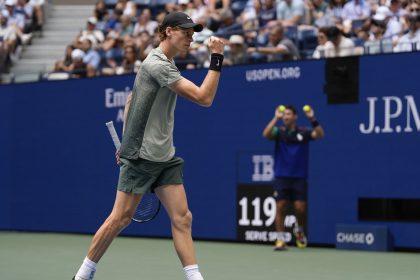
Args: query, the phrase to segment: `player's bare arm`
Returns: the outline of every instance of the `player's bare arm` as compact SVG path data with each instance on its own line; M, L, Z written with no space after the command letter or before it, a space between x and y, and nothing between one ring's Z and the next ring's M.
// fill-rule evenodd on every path
M273 119L270 121L264 129L263 132L263 137L268 138L266 139L272 140L274 139L273 134L273 128L276 126L277 122L283 118L283 112L281 112L276 108Z
M311 134L311 137L314 139L319 139L323 138L325 134L323 129L321 125L318 125L318 126L314 128Z
M128 113L132 99L132 93L131 93L127 96L126 103L124 108L123 119L123 133L124 135L126 121L127 119ZM120 155L120 151L118 148L115 153L116 161L118 165L121 165Z
M217 89L220 77L220 71L216 71L209 69L208 73L200 87L196 85L188 79L184 78L176 82L170 86L171 90L184 97L200 105L207 107L211 106L215 96ZM222 56L224 48L224 42L220 39L216 37L212 37L209 39L208 46L211 54L215 54L221 56L218 58L217 56L211 58L215 60L216 66L221 66L223 57Z
M125 130L125 126L128 114L129 109L131 104L132 98L132 93L130 92L131 93L127 96L126 103L124 108L123 119L123 134Z
M316 123L318 125L314 126L314 127L312 131L311 136L314 139L320 139L324 137L324 131L322 127L316 120L314 111L311 107L310 110L306 111L304 111L306 116L311 122L312 124Z

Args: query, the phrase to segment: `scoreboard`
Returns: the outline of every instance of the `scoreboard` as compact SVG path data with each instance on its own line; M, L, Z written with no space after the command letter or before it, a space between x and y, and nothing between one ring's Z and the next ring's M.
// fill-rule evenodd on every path
M238 158L238 177L236 189L237 196L236 201L237 240L242 241L264 243L271 243L279 239L289 242L293 241L293 228L296 223L296 218L291 207L287 207L287 214L285 218L285 232L280 233L275 230L276 208L276 201L273 195L274 191L271 182L273 178L273 157L268 153L257 152L247 152L239 153Z

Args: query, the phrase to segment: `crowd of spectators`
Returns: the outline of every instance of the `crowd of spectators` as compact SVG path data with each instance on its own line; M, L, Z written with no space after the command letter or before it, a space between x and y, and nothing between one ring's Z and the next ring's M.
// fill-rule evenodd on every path
M18 60L19 60L23 49L23 46L29 44L34 34L42 35L42 29L44 22L44 8L45 0L0 0L0 74L8 72L11 66Z
M181 11L186 13L196 22L201 23L204 27L203 31L194 35L194 39L189 52L179 54L174 60L180 69L191 69L209 66L209 54L206 44L209 37L213 35L224 38L226 42L224 63L228 65L251 63L271 62L304 59L420 50L420 0L322 0L137 0L97 0L91 16L86 21L86 27L74 38L70 40L63 59L56 62L54 73L66 73L71 77L92 77L98 75L110 75L136 72L149 52L159 44L158 28L166 13L173 11ZM3 39L2 45L9 49L14 47L15 43ZM2 9L2 23L7 15L7 10ZM19 3L37 1L16 0ZM0 0L7 2L15 0Z

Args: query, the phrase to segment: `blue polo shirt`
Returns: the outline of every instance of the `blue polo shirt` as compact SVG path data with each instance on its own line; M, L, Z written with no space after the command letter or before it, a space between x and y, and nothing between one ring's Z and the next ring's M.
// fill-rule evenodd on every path
M314 139L311 137L312 129L310 128L299 127L294 130L288 130L284 127L277 127L273 129L273 135L275 142L275 164L274 169L276 178L277 177L308 178L309 141Z

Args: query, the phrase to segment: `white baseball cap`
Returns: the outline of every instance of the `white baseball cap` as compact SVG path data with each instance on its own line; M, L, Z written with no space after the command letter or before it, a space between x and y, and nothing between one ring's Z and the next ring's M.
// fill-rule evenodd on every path
M87 22L92 24L95 25L97 24L97 18L95 17L89 17Z
M82 50L78 49L74 49L72 52L71 56L73 60L82 60L84 58L85 54Z
M16 4L16 0L6 0L5 3L6 6L15 6Z
M9 11L5 9L1 10L1 13L0 13L4 18L8 18L10 15Z
M240 45L244 44L244 38L240 35L231 35L229 39L229 43L232 44L242 44Z
M374 20L381 21L385 20L387 17L391 15L390 9L386 6L381 6L379 7L378 7L374 16L373 17Z

